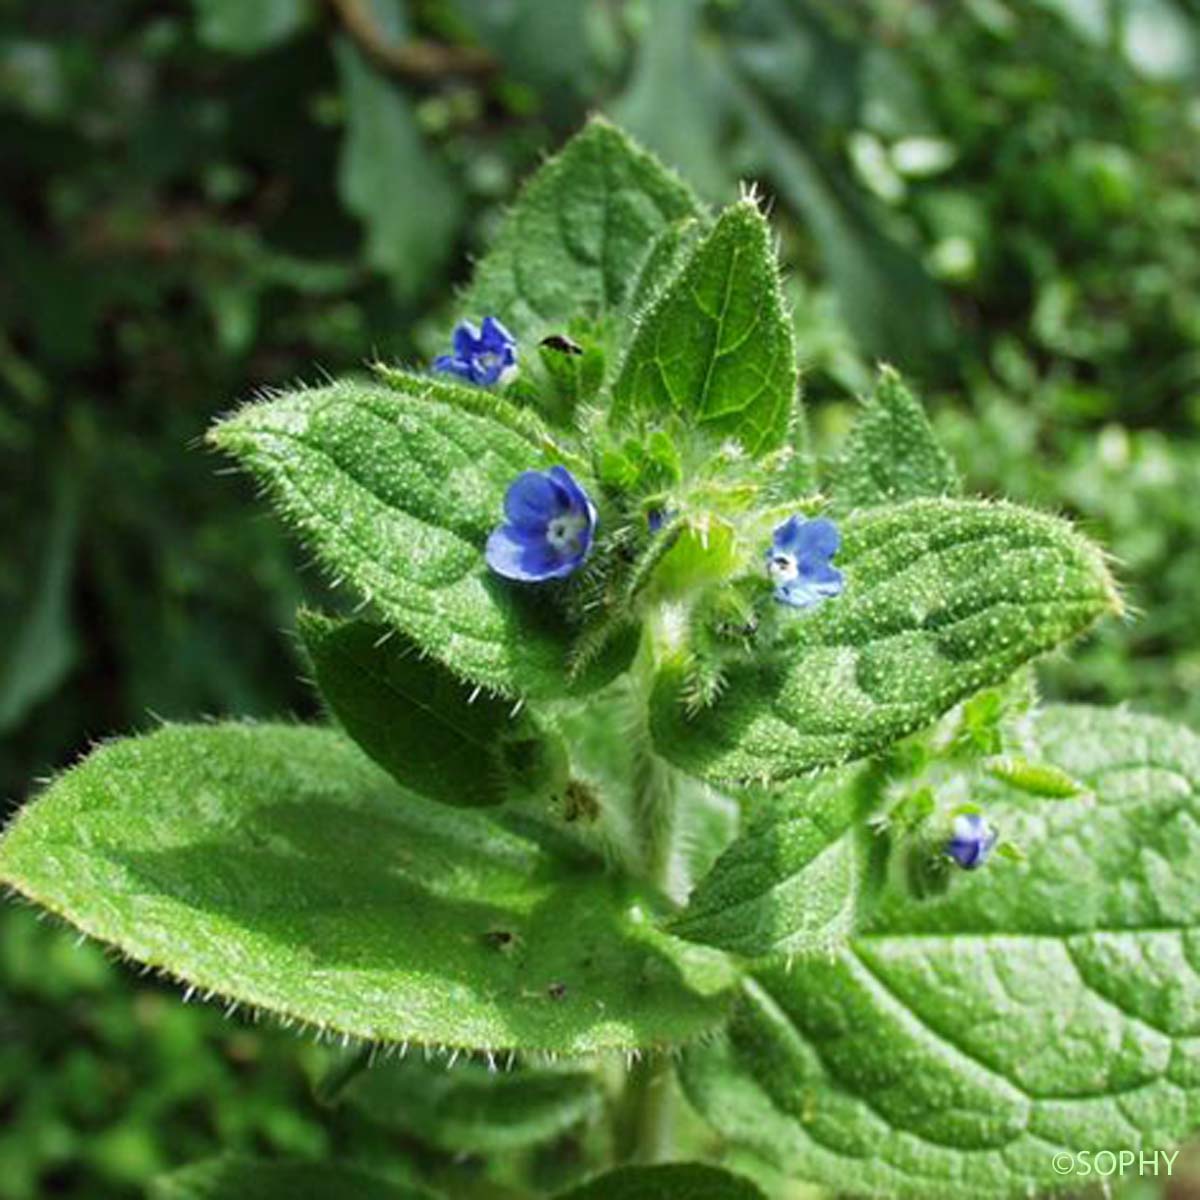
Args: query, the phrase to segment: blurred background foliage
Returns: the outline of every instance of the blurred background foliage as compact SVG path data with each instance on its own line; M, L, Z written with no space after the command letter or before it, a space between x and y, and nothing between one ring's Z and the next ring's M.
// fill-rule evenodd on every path
M751 180L769 199L782 241L808 391L821 443L834 454L875 361L887 358L912 376L974 488L1069 513L1113 551L1135 615L1043 669L1048 694L1161 711L1200 724L1200 0L104 0L0 0L0 630L0 795L10 807L93 740L169 718L315 712L287 636L298 600L323 589L240 479L226 479L197 441L214 415L258 389L353 369L369 357L427 359L467 272L521 178L596 108L620 121L718 203ZM108 964L101 953L9 906L0 912L0 1198L134 1196L152 1173L228 1146L307 1156L391 1153L396 1135L317 1107L308 1080L326 1051L196 1005ZM502 1195L513 1153L451 1155L414 1131L403 1142L416 1174L452 1173L462 1193ZM539 1177L567 1179L594 1132L594 1106L537 1158Z

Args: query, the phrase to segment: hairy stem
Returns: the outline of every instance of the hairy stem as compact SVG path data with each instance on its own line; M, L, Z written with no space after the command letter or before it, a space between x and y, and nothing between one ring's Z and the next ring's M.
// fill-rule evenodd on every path
M671 896L677 793L675 771L655 753L649 727L649 698L657 666L656 648L649 637L642 647L634 673L639 683L637 756L633 784L633 813L644 879L664 896ZM651 1163L669 1159L673 1147L672 1070L668 1055L653 1054L632 1066L626 1083L624 1157L628 1161Z

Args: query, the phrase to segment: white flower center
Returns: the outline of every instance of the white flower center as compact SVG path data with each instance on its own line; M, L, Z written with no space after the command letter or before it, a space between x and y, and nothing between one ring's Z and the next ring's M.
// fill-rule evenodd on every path
M567 513L551 519L546 528L546 540L555 552L561 554L578 554L582 548L582 534L587 525L587 519L583 514Z
M796 579L799 574L796 558L790 554L776 551L771 554L767 564L767 573L772 582L777 586L786 584Z

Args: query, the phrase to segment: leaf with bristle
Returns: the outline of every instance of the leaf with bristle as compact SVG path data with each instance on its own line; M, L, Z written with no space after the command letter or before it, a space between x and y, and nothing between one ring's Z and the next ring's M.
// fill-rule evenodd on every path
M754 203L746 200L726 210L683 267L640 320L612 390L612 417L615 422L680 414L717 438L733 438L755 456L779 448L787 438L792 424L797 386L795 351L791 321L784 304L767 225Z
M597 686L625 667L632 652L632 638L616 645L587 677L570 677L567 670L572 633L554 586L526 587L498 578L487 567L483 550L489 533L501 520L504 493L520 471L546 468L560 460L552 444L497 420L493 413L468 411L458 404L460 389L418 377L394 375L388 385L350 381L285 394L242 409L214 426L209 438L266 484L272 499L329 570L366 596L380 616L459 676L494 693L509 696L553 697Z
M682 1076L688 1096L725 1139L756 1154L787 1175L848 1194L918 1200L1039 1196L1078 1182L1060 1166L1083 1149L1160 1157L1200 1127L1200 1066L1196 1037L1200 1000L1200 888L1200 737L1156 718L1072 706L1045 710L1029 724L1037 757L1085 785L1077 795L1036 804L1001 781L979 778L974 796L1007 843L1024 847L1024 861L1006 861L997 854L981 870L957 872L940 895L916 897L897 872L875 896L870 916L837 951L757 969L725 1034L685 1052Z
M674 222L699 215L701 208L688 186L603 118L595 118L528 181L509 213L493 246L478 264L475 276L459 307L469 317L495 316L530 347L548 333L560 333L572 318L617 312L625 302L640 266L659 234Z
M330 730L289 726L177 726L106 745L26 806L0 842L0 880L129 956L210 993L347 1038L491 1049L516 1048L574 1054L685 1042L721 1022L734 972L721 957L656 930L657 902L595 864L552 854L539 839L475 811L434 804L405 791L343 736Z
M679 698L689 670L687 661L667 663L653 697L653 727L658 751L685 769L713 781L787 780L812 770L871 754L925 726L980 689L1003 681L1025 663L1080 634L1107 613L1120 611L1120 603L1100 552L1063 521L1006 504L927 499L853 515L842 522L843 544L835 563L845 574L844 592L810 611L783 611L781 634L727 669L728 687L717 705L689 716Z

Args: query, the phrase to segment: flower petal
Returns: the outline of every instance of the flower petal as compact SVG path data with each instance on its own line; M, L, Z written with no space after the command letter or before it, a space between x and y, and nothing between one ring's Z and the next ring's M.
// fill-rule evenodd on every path
M803 517L793 516L775 528L773 536L773 548L784 553L795 554L799 546L799 531L803 523Z
M432 365L434 371L455 375L469 382L474 382L474 372L470 362L454 356L443 355L435 359Z
M569 508L569 497L546 473L530 470L521 473L508 488L504 501L505 514L511 524L519 528L544 537L545 527L550 520Z
M841 544L840 534L835 524L826 518L818 518L802 522L797 532L797 556L801 571L803 574L807 563L826 562L835 555Z
M589 531L595 523L597 515L595 507L587 493L566 468L560 465L550 467L548 474L553 481L562 488L567 498L568 505L571 511L585 513L588 519Z
M488 566L496 573L508 579L524 582L538 582L568 575L582 562L582 556L566 560L560 559L543 539L528 536L511 525L496 527L489 537L485 553Z
M844 588L844 578L842 572L826 562L807 565L801 564L797 576L805 583L812 586L818 586L830 589L827 594L832 595L839 594Z
M453 333L452 343L455 354L459 359L470 361L481 349L481 331L476 329L469 321L462 321L456 327Z
M500 321L490 315L483 318L478 338L479 349L503 355L507 358L510 354L515 360L516 340Z
M804 577L795 578L779 585L774 592L776 600L791 607L802 609L814 607L826 599L840 594L843 587L840 573L834 572L838 576L836 580L813 581Z

